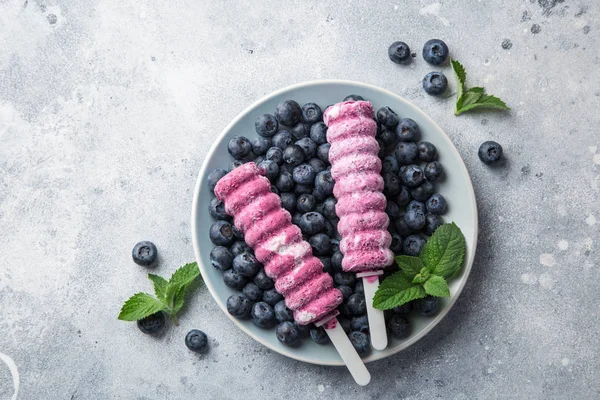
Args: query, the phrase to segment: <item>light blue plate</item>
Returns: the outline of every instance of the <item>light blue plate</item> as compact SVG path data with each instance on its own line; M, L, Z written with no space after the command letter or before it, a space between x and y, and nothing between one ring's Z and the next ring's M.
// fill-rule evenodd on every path
M342 361L332 345L318 345L307 338L299 348L286 347L277 340L274 329L264 330L256 327L249 321L243 321L230 316L226 309L226 298L236 292L224 285L221 272L212 267L209 256L212 246L208 232L213 221L208 211L209 202L212 196L206 185L207 175L215 168L227 168L232 159L227 151L227 143L235 134L242 134L251 139L255 137L254 122L258 116L266 113L272 114L279 103L287 99L293 99L302 105L308 102L315 102L323 108L340 101L349 94L358 94L373 103L375 110L383 106L389 106L402 117L409 117L415 120L421 128L422 139L432 142L438 148L439 158L447 172L445 181L436 185L436 190L444 195L449 205L449 211L444 217L445 222L455 221L466 237L467 253L465 265L461 273L450 281L451 298L442 299L440 312L432 319L413 314L410 319L413 327L411 336L403 341L390 338L390 345L384 351L373 351L363 360L367 362L382 359L408 347L423 337L441 321L456 301L464 286L471 270L476 247L478 225L476 203L474 192L467 170L458 152L448 137L436 123L410 102L386 90L360 82L327 80L308 82L286 87L263 98L246 109L233 120L218 137L208 153L197 179L192 208L192 232L195 255L205 282L212 295L222 310L240 329L270 349L297 360L320 365L343 365Z

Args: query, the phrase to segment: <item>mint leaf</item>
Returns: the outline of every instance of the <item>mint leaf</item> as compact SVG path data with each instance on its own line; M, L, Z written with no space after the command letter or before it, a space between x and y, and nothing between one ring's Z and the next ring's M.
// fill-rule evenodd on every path
M456 111L455 115L459 115L467 111L479 108L484 109L488 109L511 110L501 99L491 95L483 95L475 102L469 105L465 105Z
M402 255L395 257L395 260L398 264L402 270L402 271L406 276L411 278L418 274L424 266L420 258L410 256Z
M427 281L427 277L419 273L413 278L412 283L422 284L426 282Z
M148 278L153 282L155 294L158 299L164 302L166 295L166 290L168 283L165 279L160 276L152 274L148 274Z
M373 298L373 306L378 309L385 310L399 306L416 299L426 297L426 293L423 287L419 284L414 284L405 276L403 272L397 272L384 280L380 285Z
M175 271L169 280L166 290L165 300L168 306L173 309L175 305L174 299L177 293L181 288L186 286L199 276L200 272L197 264L198 263L195 262L186 264Z
M482 87L473 87L466 91L462 96L462 103L461 108L463 108L476 102L483 96L484 90Z
M500 99L494 96L484 94L484 88L480 87L466 88L466 72L463 66L456 60L451 59L450 62L457 80L457 98L455 112L457 116L467 111L479 108L484 109L490 109L509 110L510 108Z
M465 238L460 230L453 221L451 224L440 225L426 243L420 255L421 260L431 273L437 275L447 278L454 276L461 268L463 264L466 251L466 245Z
M173 312L176 313L180 311L184 304L186 292L187 292L187 286L182 286L176 294L175 293L174 299L174 303Z
M431 275L429 279L422 285L426 293L432 296L441 297L449 297L450 295L449 289L448 285L446 281L443 277L436 275Z
M459 101L463 102L462 101L462 96L465 89L466 76L466 72L463 66L456 60L451 59L450 62L456 78L458 82L457 93L457 111L459 108Z
M146 293L137 293L127 300L121 309L118 319L126 321L136 321L142 319L159 311L165 310L165 306L161 301Z

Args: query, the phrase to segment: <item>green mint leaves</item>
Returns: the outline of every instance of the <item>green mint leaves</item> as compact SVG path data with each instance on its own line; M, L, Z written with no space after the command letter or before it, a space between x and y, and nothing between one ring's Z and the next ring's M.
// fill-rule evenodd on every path
M378 309L385 310L400 306L413 300L423 298L428 295L438 297L450 297L450 292L446 279L451 278L459 272L463 265L466 251L466 244L464 236L455 223L441 225L428 240L419 257L415 257L403 255L395 258L401 270L382 281L373 299L373 306Z
M494 96L485 94L483 87L475 87L468 89L466 87L466 72L463 66L458 61L450 59L450 62L456 78L458 82L457 98L455 115L459 115L470 110L477 109L490 109L509 110L510 108L500 99Z
M186 264L175 271L168 281L158 275L148 274L148 278L153 282L155 295L156 297L146 293L138 293L127 300L121 309L118 319L126 321L136 321L144 318L159 311L165 311L177 326L178 322L176 314L180 311L184 304L186 292L193 281L200 276L200 271L196 262Z

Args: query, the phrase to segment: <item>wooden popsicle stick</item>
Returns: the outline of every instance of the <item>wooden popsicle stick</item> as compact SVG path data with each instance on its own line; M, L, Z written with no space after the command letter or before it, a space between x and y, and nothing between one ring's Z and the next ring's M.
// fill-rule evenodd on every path
M373 272L366 272L357 274L357 277L362 278L368 318L371 343L372 347L378 350L382 350L386 348L388 344L388 341L386 327L383 311L373 308L373 298L379 286L379 280L378 276L384 271L375 271Z

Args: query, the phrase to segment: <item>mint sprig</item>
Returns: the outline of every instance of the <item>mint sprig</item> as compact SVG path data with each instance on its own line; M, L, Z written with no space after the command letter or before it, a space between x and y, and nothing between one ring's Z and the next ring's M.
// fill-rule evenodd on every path
M382 281L373 298L373 306L378 309L385 310L400 306L413 300L423 298L428 295L438 297L450 297L450 292L446 279L451 278L459 272L463 265L466 252L466 242L463 234L456 224L452 223L441 225L428 240L419 257L415 257L403 255L395 258L401 270Z
M148 274L148 278L153 282L154 287L155 297L147 293L137 293L126 301L121 309L118 319L126 321L136 321L160 311L166 312L177 326L178 324L177 314L184 305L186 294L189 290L190 284L201 275L197 263L195 262L186 264L175 271L168 281L160 276L152 274Z
M454 72L454 74L458 82L457 99L455 113L457 116L465 112L475 109L492 109L507 110L511 109L499 98L491 95L484 94L484 88L480 87L473 87L469 89L466 88L466 72L463 66L456 60L451 59L450 62Z

